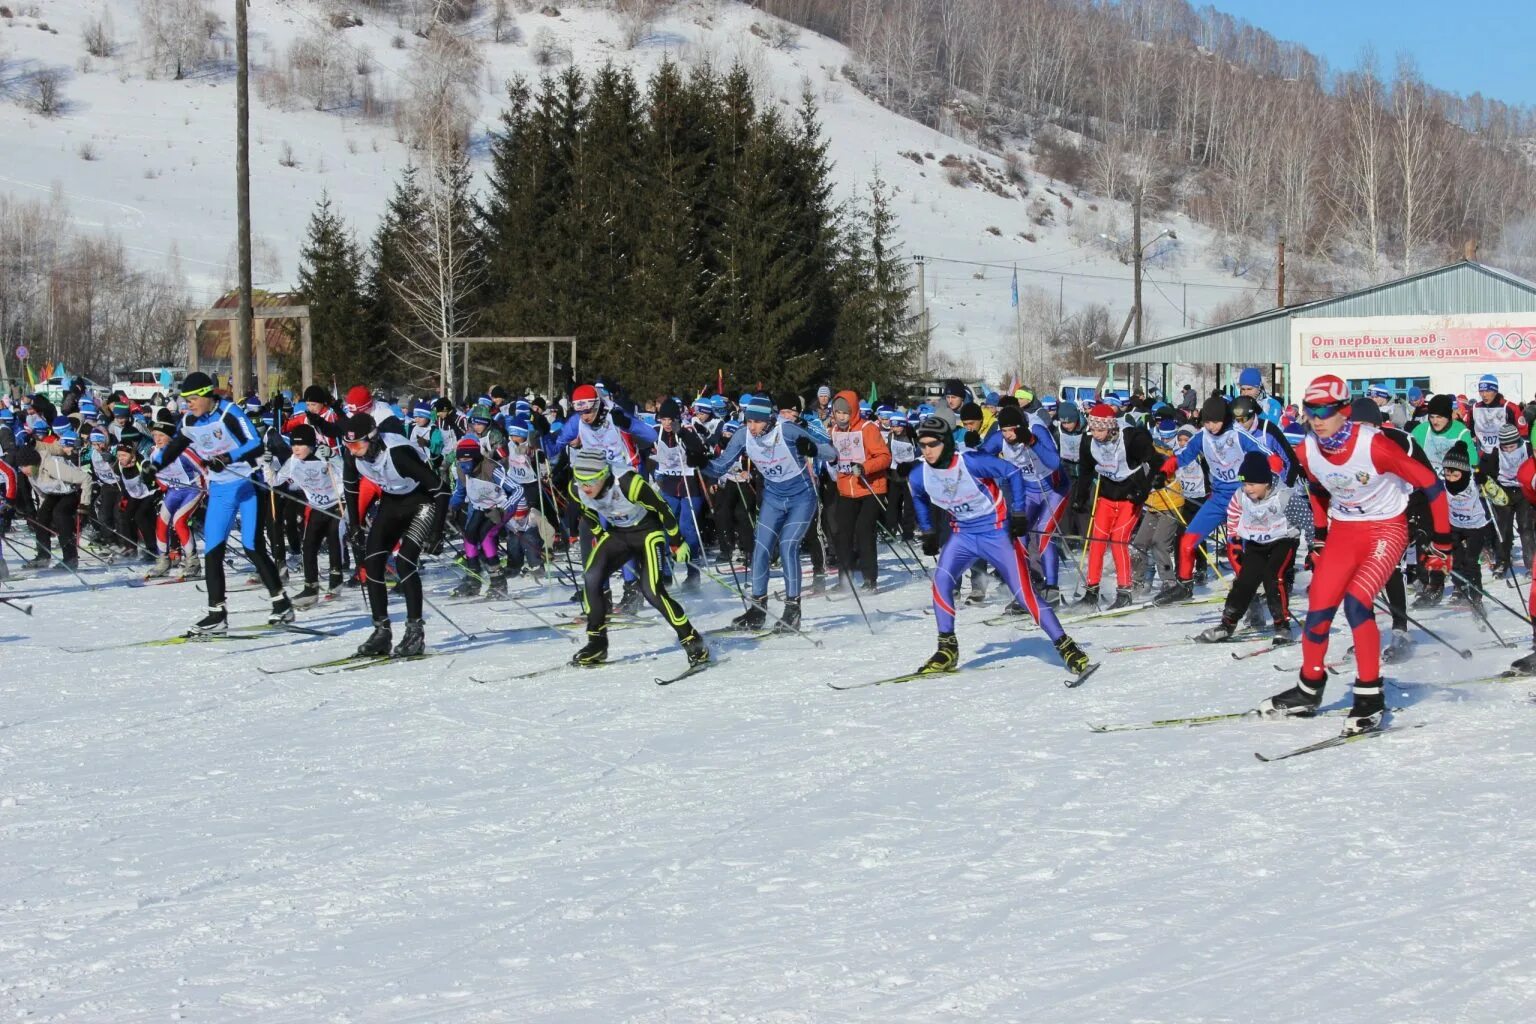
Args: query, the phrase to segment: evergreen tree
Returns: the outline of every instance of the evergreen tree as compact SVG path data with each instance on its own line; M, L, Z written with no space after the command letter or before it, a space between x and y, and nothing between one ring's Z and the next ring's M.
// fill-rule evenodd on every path
M863 387L867 381L879 382L887 392L895 392L912 375L920 338L915 315L910 311L911 286L908 268L894 237L895 223L888 185L877 176L868 189L868 203L851 212L845 225L836 277L839 312L830 352L832 377Z
M328 194L323 196L311 218L306 241L301 251L299 289L309 307L313 344L313 365L317 380L371 380L375 367L367 338L364 300L360 283L361 259L356 242L332 207Z
M410 272L403 248L420 228L422 213L422 191L417 181L417 168L408 164L396 185L371 244L365 287L369 344L377 356L380 374L386 379L397 382L406 374L400 355L402 349L413 343L424 343L425 336L392 282L406 280Z

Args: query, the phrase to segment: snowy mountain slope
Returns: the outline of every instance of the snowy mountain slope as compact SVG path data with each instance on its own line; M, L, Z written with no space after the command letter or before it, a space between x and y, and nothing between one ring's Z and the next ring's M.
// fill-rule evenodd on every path
M657 651L658 660L483 685L470 681L562 662L574 648L549 634L520 633L453 654L453 629L429 616L434 660L356 673L259 675L254 668L301 665L351 650L367 620L355 592L306 619L350 632L344 640L279 639L69 655L58 650L164 635L198 615L204 597L188 586L86 593L65 580L33 583L34 618L0 608L7 671L0 679L0 1008L10 1020L126 1023L155 1020L678 1024L867 1022L1339 1021L1345 1024L1497 1024L1529 1018L1536 996L1529 939L1536 906L1527 860L1536 830L1526 805L1536 772L1527 685L1458 685L1509 663L1460 612L1429 612L1426 621L1479 651L1465 664L1420 636L1418 657L1388 673L1400 722L1424 727L1274 765L1253 759L1331 734L1338 720L1093 735L1084 725L1245 708L1288 683L1296 652L1234 663L1226 646L1108 654L1106 647L1187 635L1215 609L1167 609L1071 629L1105 665L1081 690L1063 689L1059 664L1042 635L980 624L994 609L961 611L963 660L1005 669L836 694L824 680L869 678L916 664L933 645L926 582L917 577L870 602L879 636L871 636L851 604L808 598L805 617L826 648L795 639L713 642L721 667L665 690L650 678L682 664L670 630L659 623L613 633L614 657ZM446 605L466 630L531 624L514 606ZM711 584L686 602L701 626L721 625L740 603ZM259 621L264 599L234 595L235 624ZM1326 699L1346 701L1348 670ZM429 594L452 583L433 567Z
M583 69L611 60L645 73L664 59L725 65L739 59L754 72L765 100L793 103L806 85L819 97L841 197L850 199L877 173L900 191L896 208L907 253L1004 266L929 262L926 280L936 351L996 375L1029 363L1017 350L1009 268L1017 261L1022 289L1036 286L1070 312L1088 302L1107 304L1117 327L1130 303L1129 273L1097 235L1128 236L1129 219L1122 205L1067 194L1028 167L1027 197L1007 198L971 180L952 185L941 160L988 165L978 176L1009 191L1002 160L883 109L843 80L846 48L806 32L786 49L768 44L775 20L741 3L680 3L632 48L625 48L623 27L610 10L559 5L559 18L533 11L514 14L519 43L492 44L488 12L482 12L466 29L482 40L486 69L479 93L478 126L493 129L509 78L541 74L532 43L548 37ZM20 69L56 68L66 72L64 114L45 119L17 103L0 103L0 136L7 140L0 189L22 197L63 196L80 226L115 230L146 262L161 263L175 255L198 300L209 299L233 281L233 77L227 29L215 40L220 59L187 80L148 79L135 3L124 0L57 0L0 23L0 42ZM258 285L281 288L293 284L304 227L316 200L327 190L361 237L371 233L389 190L411 156L388 122L363 119L356 110L317 112L300 99L280 107L260 78L280 66L296 39L323 30L340 36L349 65L366 56L377 96L404 95L413 49L422 42L386 13L359 7L364 24L341 31L328 28L324 8L308 0L258 0L251 6L253 214ZM1179 243L1158 243L1146 299L1150 336L1181 325L1186 282L1191 318L1251 288L1208 262L1209 232L1179 218L1147 227L1148 239L1164 226L1178 230ZM87 58L81 36L83 24L103 11L110 15L118 45L110 59Z

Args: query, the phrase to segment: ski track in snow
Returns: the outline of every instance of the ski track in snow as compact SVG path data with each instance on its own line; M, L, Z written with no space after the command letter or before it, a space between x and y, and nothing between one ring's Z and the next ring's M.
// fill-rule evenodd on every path
M1508 653L1486 649L1465 664L1421 637L1416 658L1396 671L1392 700L1430 728L1270 766L1251 758L1328 735L1337 720L1094 735L1083 725L1244 708L1287 684L1269 663L1295 664L1295 649L1236 665L1222 645L1102 656L1104 646L1189 632L1194 609L1171 609L1071 628L1106 665L1081 691L1062 688L1063 671L1042 634L980 624L1002 601L961 612L963 658L1015 657L1018 669L837 693L822 685L829 675L872 678L919 662L932 647L926 583L889 566L904 585L865 603L885 628L872 637L851 604L806 597L805 619L827 642L716 640L730 662L668 689L650 679L682 658L661 623L613 633L613 656L664 649L658 661L481 686L467 678L559 660L569 644L531 632L443 660L333 675L259 675L254 665L303 664L344 653L361 638L361 598L354 593L306 615L306 623L351 629L344 640L289 638L65 655L56 648L163 635L195 617L204 596L189 587L86 592L63 581L18 584L37 595L35 617L8 614L0 723L0 1013L35 1021L585 1021L665 1022L1024 1021L1271 1021L1468 1022L1528 1019L1536 994L1529 940L1536 898L1526 859L1536 832L1522 798L1535 780L1525 684L1455 687L1507 664ZM713 584L683 597L702 627L720 625L740 604ZM467 604L449 609L469 629L521 623L523 613ZM1464 643L1484 642L1464 613L1437 611L1425 621ZM262 615L261 594L233 596L236 623ZM429 615L429 639L450 651L451 628ZM1347 700L1347 676L1330 682L1328 701Z

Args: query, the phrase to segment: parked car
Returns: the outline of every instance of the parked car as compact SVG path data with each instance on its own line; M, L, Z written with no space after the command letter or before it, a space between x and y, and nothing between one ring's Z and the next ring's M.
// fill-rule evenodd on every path
M65 378L56 374L40 382L37 390L57 406L61 403L65 392ZM72 385L76 383L82 384L95 399L100 406L108 400L110 393L109 389L83 376L71 375L69 379Z
M138 368L129 372L124 379L114 382L112 390L121 391L130 399L137 402L149 402L158 405L164 402L170 392L187 372L185 368L172 366ZM169 388L165 385L167 380L171 383Z

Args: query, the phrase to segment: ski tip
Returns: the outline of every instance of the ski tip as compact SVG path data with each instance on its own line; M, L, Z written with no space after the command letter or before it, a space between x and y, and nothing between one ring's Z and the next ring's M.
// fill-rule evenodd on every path
M1253 756L1259 761L1265 763L1270 763L1271 759L1256 751Z
M1103 725L1099 725L1090 722L1086 723L1090 731L1097 734L1101 734L1109 731L1107 726Z

